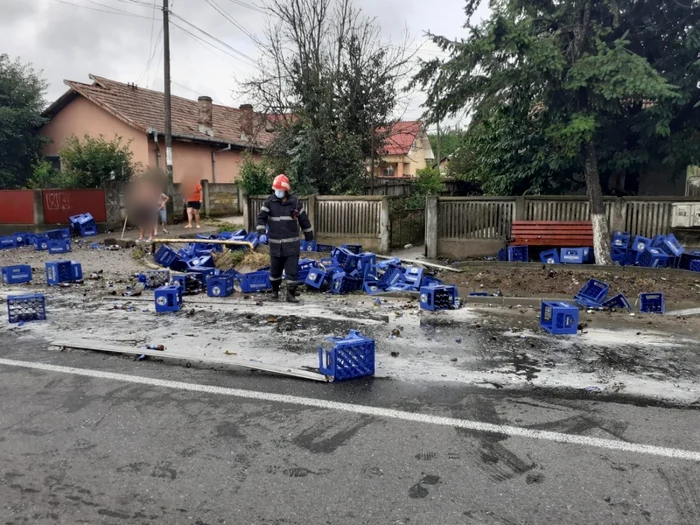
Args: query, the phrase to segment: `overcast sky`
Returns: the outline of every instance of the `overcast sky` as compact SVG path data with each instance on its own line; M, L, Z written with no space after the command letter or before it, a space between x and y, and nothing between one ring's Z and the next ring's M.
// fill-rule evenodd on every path
M163 90L162 35L162 13L153 9L153 2L162 5L162 0L0 0L0 52L33 64L50 83L47 99L51 102L65 91L64 79L89 82L88 74L93 74L158 90ZM236 53L196 31L177 18L172 21L226 51L215 50L176 27L171 28L172 93L189 98L209 94L217 103L236 106L244 102L236 92L237 83L255 71L253 62L260 55L250 37L203 0L170 0L173 12L250 58L229 56ZM424 36L425 30L456 38L464 35L464 0L355 0L355 5L378 21L386 38L398 43L407 30L420 57L427 59L443 55ZM265 16L256 6L263 5L264 0L213 0L249 33L259 35L265 23ZM421 114L422 95L414 92L405 107L404 118L418 118Z

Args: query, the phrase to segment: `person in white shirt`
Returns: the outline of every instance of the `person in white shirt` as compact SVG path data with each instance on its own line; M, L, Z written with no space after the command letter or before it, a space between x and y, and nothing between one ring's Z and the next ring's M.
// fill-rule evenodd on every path
M166 204L170 198L165 194L161 193L159 198L158 219L154 231L154 236L158 235L158 222L160 222L162 226L163 233L168 233L168 230L166 229L167 221L167 215Z

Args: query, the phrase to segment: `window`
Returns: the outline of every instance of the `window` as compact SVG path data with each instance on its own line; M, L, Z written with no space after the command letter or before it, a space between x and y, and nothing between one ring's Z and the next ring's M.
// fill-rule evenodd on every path
M394 175L394 169L391 165L383 170L383 176L388 177L393 177Z
M61 169L61 161L59 156L46 156L45 158L46 162L48 162L54 170L60 171Z

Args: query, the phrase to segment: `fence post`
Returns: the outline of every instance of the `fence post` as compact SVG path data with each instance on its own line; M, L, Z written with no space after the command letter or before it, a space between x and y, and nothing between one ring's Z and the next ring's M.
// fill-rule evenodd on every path
M425 231L426 257L429 259L436 259L438 254L438 197L434 195L430 195L426 197L425 214Z
M250 196L244 195L242 200L243 226L246 232L250 233L251 231L255 231L255 228L252 228L253 225L250 219L250 215L249 211L250 207Z
M209 217L210 211L209 183L209 181L205 179L201 180L203 201L204 208L203 213L206 217Z
M43 225L44 223L43 194L43 190L34 190L34 225Z
M244 192L241 184L237 184L237 213L240 215L244 214L243 213L245 198Z
M310 195L307 199L307 215L316 236L318 236L318 227L316 223L316 195Z
M514 219L519 221L526 220L526 216L527 212L526 207L526 198L523 196L519 196L515 198L515 215Z
M385 254L389 253L390 249L391 233L390 216L389 203L390 201L388 197L384 196L381 200L380 219L379 244L379 252Z

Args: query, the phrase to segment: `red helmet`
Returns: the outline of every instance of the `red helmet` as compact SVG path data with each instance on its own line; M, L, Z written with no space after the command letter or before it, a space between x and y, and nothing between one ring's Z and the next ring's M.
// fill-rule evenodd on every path
M272 189L275 190L291 191L291 186L288 178L283 174L279 174L281 175L276 176L274 180L272 185Z

